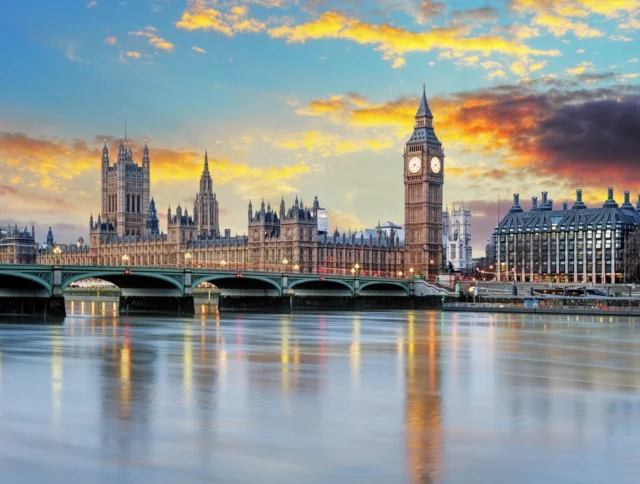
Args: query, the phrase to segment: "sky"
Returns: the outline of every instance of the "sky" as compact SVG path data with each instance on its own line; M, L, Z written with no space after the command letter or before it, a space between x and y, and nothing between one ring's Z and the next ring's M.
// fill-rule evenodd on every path
M47 227L52 225L57 243L67 243L88 235L88 215L99 213L101 148L106 139L114 160L127 115L127 136L138 162L146 139L151 155L151 188L164 230L168 206L192 208L206 149L220 207L221 228L245 234L248 201L291 204L297 195L310 205L315 195L329 212L329 225L343 230L369 228L387 220L404 223L403 147L410 135L424 82L437 134L444 146L444 202L450 207L462 203L471 208L474 257L484 256L484 245L498 219L498 198L502 214L511 206L512 193L519 192L524 208L545 189L555 204L574 200L575 188L582 188L587 205L602 205L608 185L614 187L619 202L627 189L635 202L640 188L640 48L636 37L640 28L640 0L110 0L34 0L7 2L0 17L0 213L0 223L35 224L37 241L44 241Z

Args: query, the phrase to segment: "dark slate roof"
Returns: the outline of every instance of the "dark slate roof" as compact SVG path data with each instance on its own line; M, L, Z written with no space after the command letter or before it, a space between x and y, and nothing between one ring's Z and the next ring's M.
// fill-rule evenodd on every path
M427 99L426 96L426 89L423 85L423 92L421 102L418 110L416 114L416 117L422 116L433 117L433 116L428 105Z
M607 207L561 210L523 212L515 210L510 211L498 224L495 232L540 232L556 230L565 231L580 229L603 229L616 227L631 228L640 226L640 212L632 209L613 207L610 203Z
M436 135L433 127L423 127L416 127L413 132L410 139L409 139L408 143L429 143L438 145L442 145L441 144Z

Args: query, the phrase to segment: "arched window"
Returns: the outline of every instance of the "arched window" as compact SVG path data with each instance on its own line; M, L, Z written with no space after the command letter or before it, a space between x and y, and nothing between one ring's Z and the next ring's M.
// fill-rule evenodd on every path
M126 211L129 212L130 212L130 195L127 194L126 197Z
M137 198L137 208L138 213L141 213L141 202L140 195L138 195Z

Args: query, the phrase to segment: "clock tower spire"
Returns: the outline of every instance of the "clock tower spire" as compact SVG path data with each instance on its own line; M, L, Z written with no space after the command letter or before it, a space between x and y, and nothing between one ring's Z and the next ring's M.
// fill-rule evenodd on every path
M432 280L439 274L442 266L442 200L444 160L444 150L434 131L433 122L433 115L429 107L424 84L420 104L416 113L413 133L405 146L403 158L404 168L405 198L405 274L413 267L415 273Z

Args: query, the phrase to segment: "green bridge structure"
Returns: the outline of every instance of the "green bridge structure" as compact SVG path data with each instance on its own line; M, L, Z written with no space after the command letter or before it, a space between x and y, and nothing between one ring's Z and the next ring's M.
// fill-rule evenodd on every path
M366 309L440 307L443 296L451 295L447 289L422 280L381 278L356 275L348 276L324 274L263 272L186 268L32 265L0 265L0 314L40 314L65 317L64 291L75 282L91 278L107 281L121 289L119 312L175 312L182 314L194 314L194 289L206 281L219 289L218 304L220 309L270 309L291 310L295 308L338 309Z

